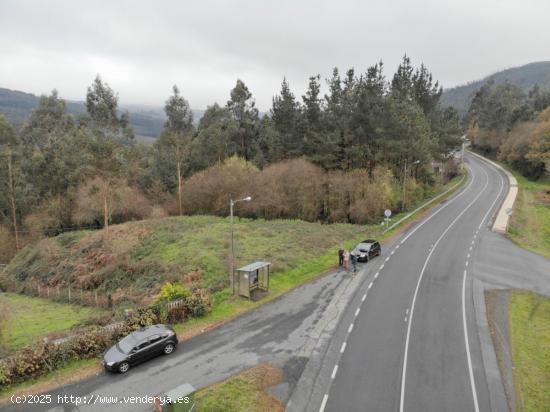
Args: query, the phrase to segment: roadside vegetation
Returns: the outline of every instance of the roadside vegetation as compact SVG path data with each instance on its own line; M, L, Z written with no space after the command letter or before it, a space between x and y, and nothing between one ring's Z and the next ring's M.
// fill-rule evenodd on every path
M507 233L508 237L520 246L539 254L550 258L550 181L531 181L517 173L514 174L518 182L518 195L515 202Z
M196 392L195 398L197 409L202 412L263 412L267 411L274 412L281 412L285 410L284 405L268 393L269 388L282 382L282 371L269 364L261 364L246 371L233 376L226 380L203 389Z
M513 291L511 299L509 312L511 329L511 345L514 368L513 373L516 392L516 406L518 411L525 412L547 411L550 403L550 299L536 294L524 291Z
M351 68L342 74L336 67L327 81L327 94L321 95L322 81L319 75L312 75L304 94L297 98L284 78L268 112L260 115L252 93L241 79L237 80L226 104L209 106L196 127L189 103L175 85L165 104L166 124L153 145L136 143L127 113L119 110L117 93L98 75L86 92L86 113L76 116L67 112L67 103L55 92L40 97L39 104L22 128L16 129L0 114L0 261L5 263L26 245L44 237L84 228L109 230L111 225L128 221L173 216L208 214L227 216L230 200L251 195L255 201L238 206L236 213L241 217L273 219L280 218L329 223L376 223L385 209L404 210L453 175L452 152L460 143L461 133L457 111L439 106L442 88L425 66L415 67L406 55L391 79L387 79L380 61L360 73Z

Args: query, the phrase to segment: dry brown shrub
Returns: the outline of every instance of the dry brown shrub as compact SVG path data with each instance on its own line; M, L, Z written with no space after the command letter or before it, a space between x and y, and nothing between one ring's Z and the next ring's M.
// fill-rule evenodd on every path
M250 195L250 185L254 180L258 173L258 169L250 163L242 159L235 157L231 157L221 164L217 164L192 176L184 185L183 192L183 200L184 212L187 214L206 214L227 215L229 212L229 203L230 199L237 199L244 196Z
M323 184L325 176L321 169L304 159L295 159L277 163L267 167L259 173L253 185L252 193L254 201L242 206L244 211L262 217L270 219L277 218L297 218L308 221L314 221L318 219L322 210Z
M11 230L4 226L0 226L0 263L6 264L12 259L16 252L15 239Z

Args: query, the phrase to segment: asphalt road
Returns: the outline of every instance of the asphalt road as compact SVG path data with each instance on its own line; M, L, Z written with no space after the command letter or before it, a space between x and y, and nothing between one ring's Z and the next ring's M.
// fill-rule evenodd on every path
M306 409L314 411L487 411L491 410L490 399L474 312L471 270L480 240L490 232L487 226L507 189L507 183L498 170L473 156L468 156L468 164L471 172L468 181L463 189L400 237L384 259L378 262L376 273L365 284L350 304L333 338Z

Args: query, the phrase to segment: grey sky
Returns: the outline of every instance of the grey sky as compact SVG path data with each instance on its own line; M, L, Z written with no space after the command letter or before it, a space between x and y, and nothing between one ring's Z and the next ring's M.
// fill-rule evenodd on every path
M254 95L261 110L266 110L270 105L272 96L279 90L282 77L286 76L295 95L302 96L310 75L319 73L325 79L335 65L344 70L352 66L360 72L381 59L385 62L387 77L391 76L404 53L408 54L416 65L424 62L446 88L480 78L496 70L549 59L547 42L550 37L550 2L546 0L471 0L449 1L440 0L312 1L273 0L239 1L50 1L0 0L0 86L40 94L57 87L62 97L82 101L87 87L98 72L117 91L123 103L162 105L175 82L194 108L204 108L214 102L225 103L237 78L243 79Z

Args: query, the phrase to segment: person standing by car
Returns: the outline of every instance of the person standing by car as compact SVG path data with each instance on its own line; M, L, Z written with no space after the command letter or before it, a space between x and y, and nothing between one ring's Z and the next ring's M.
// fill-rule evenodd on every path
M356 255L357 254L351 254L351 260L353 268L353 273L355 274L357 271L357 263L358 259Z
M349 271L350 267L350 253L346 250L344 250L343 258L344 262L344 265L345 269Z
M344 249L342 248L341 247L338 251L339 262L339 266L342 267L344 263Z

